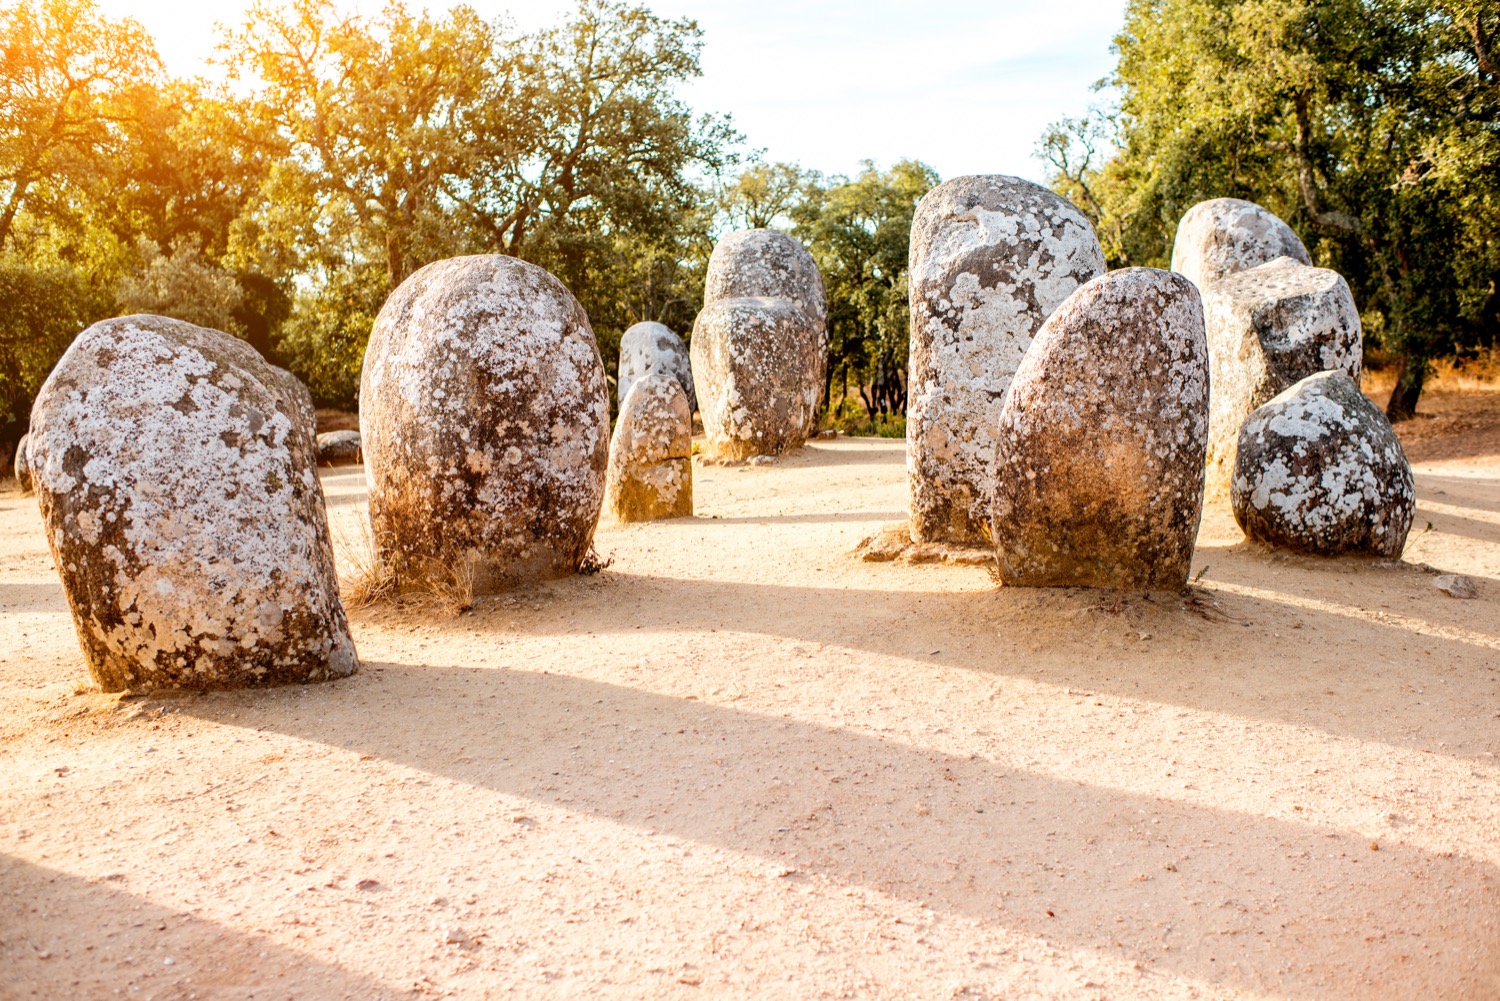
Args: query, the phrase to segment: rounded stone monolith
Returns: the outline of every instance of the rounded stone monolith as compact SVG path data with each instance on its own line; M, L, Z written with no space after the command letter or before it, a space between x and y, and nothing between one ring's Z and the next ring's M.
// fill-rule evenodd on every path
M536 266L507 256L485 255L442 260L419 269L393 292L378 315L365 356L361 384L360 434L370 492L370 509L377 563L400 589L431 589L462 582L479 594L576 571L589 551L601 506L608 451L608 391L597 343L581 304L553 275Z
M654 372L666 372L676 379L683 388L691 412L698 410L694 386L689 351L681 338L663 324L648 321L635 324L626 330L621 338L617 376L617 401L622 406L634 382Z
M1197 203L1180 219L1173 245L1171 270L1184 275L1200 288L1230 275L1282 257L1289 257L1298 262L1311 265L1311 259L1300 238L1283 220L1258 204L1235 198L1218 198Z
M914 542L982 543L994 488L993 465L1002 399L1037 330L1052 312L1080 286L1105 270L1103 253L1088 221L1071 203L1040 186L1013 177L994 175L953 178L933 189L919 202L912 225L909 274L910 332L907 463L910 492L910 531Z
M1236 520L1248 536L1272 545L1319 555L1361 554L1400 557L1416 512L1413 474L1400 442L1386 416L1345 372L1322 372L1303 379L1252 413L1243 425L1238 446L1231 497Z
M693 516L691 445L691 413L680 383L668 372L655 372L635 381L621 408L611 441L604 509L607 516L623 523Z
M1358 382L1362 359L1361 322L1348 284L1339 273L1281 257L1201 287L1211 366L1210 424L1206 488L1209 498L1228 497L1241 427L1251 412L1302 379L1324 370L1342 371Z
M140 315L102 321L81 333L49 376L33 406L29 448L41 512L91 676L106 691L166 688L227 688L324 680L353 674L358 662L340 599L322 492L314 468L314 447L299 406L280 375L249 346L231 335L159 316Z
M1208 426L1209 368L1201 305L1197 289L1180 274L1134 267L1105 274L1080 287L1044 323L1011 383L999 420L992 530L1003 583L1026 586L1085 586L1149 590L1185 587L1202 509L1204 460Z
M13 463L13 474L22 493L30 493L34 488L30 459L27 453L29 434L22 436L17 445Z

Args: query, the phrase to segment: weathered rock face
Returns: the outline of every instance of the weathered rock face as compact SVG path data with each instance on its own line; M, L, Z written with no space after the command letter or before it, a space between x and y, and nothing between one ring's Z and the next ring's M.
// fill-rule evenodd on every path
M281 385L283 395L293 403L297 418L308 436L316 439L318 435L317 430L317 409L310 391L306 384L289 371L275 366L269 366Z
M710 457L734 460L777 453L798 446L815 433L824 392L828 349L825 300L821 278L810 255L793 238L772 230L752 230L728 235L715 249L709 265L704 308L696 318L691 345L692 369Z
M608 390L595 338L577 299L547 271L508 256L459 257L423 266L392 293L377 318L362 367L360 422L377 559L403 589L469 579L478 595L520 582L570 574L579 567L591 544L602 501L608 450Z
M1170 270L1184 275L1201 289L1227 276L1282 257L1289 257L1300 263L1310 265L1312 260L1301 240L1283 220L1255 203L1233 198L1220 198L1197 203L1180 220L1175 237Z
M1105 271L1103 253L1086 218L1067 201L1040 186L1016 178L996 175L953 178L929 192L917 207L911 232L909 394L907 421L907 462L911 496L911 534L914 542L982 543L994 486L993 465L1002 399L1037 330L1051 313L1081 285Z
M316 449L317 461L320 466L356 465L363 461L360 432L352 430L338 430L316 435Z
M622 408L631 387L635 382L654 372L665 372L677 380L683 389L691 412L698 409L688 348L679 337L663 324L652 322L643 322L632 325L622 335L617 376L617 398Z
M29 449L48 540L68 598L90 673L103 689L222 688L323 680L352 674L358 662L340 601L322 492L314 470L314 444L282 379L250 346L227 334L156 316L137 315L100 322L79 335L46 381L33 408Z
M1305 265L1284 256L1201 287L1211 365L1211 404L1207 488L1209 497L1227 497L1233 473L1240 429L1251 412L1303 378L1325 370L1342 371L1358 382L1362 359L1361 322L1348 284L1337 272Z
M1186 585L1202 507L1204 458L1208 427L1208 357L1199 292L1183 276L1153 269L1135 268L1107 273L1081 287L1047 319L1017 371L1000 416L992 526L1002 581L1010 585L1177 589Z
M34 488L31 466L27 451L29 435L23 435L17 446L13 464L13 473L21 492L30 493Z
M1231 495L1235 518L1248 536L1276 546L1322 555L1365 554L1395 557L1401 554L1415 514L1414 480L1401 444L1384 413L1361 392L1357 384L1344 372L1322 372L1302 380L1252 413L1241 430Z
M622 405L610 445L609 467L605 495L605 512L619 522L630 522L693 516L691 449L691 412L680 383L668 372L654 372L634 382Z

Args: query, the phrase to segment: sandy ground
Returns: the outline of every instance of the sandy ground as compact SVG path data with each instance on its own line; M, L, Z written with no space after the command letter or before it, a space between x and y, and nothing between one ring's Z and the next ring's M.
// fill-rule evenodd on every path
M432 607L378 607L351 616L365 669L343 683L281 690L126 699L81 691L79 652L31 497L0 495L0 998L273 998L524 997L1497 999L1500 982L1500 459L1468 449L1418 462L1420 513L1403 563L1291 558L1244 544L1225 510L1207 511L1198 554L1200 597L995 589L982 567L860 562L846 554L864 536L905 514L902 443L845 439L818 443L769 467L696 469L699 518L600 531L609 569L483 603L470 615ZM330 471L324 482L337 532L357 541L364 500L361 470ZM1420 563L1477 578L1478 600L1446 598Z

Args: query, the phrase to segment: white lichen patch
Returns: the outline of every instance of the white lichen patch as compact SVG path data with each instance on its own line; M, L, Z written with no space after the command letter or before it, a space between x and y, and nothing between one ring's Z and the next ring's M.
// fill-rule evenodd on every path
M1361 553L1392 557L1400 555L1415 514L1414 480L1402 447L1384 414L1360 390L1348 373L1328 371L1305 378L1253 412L1244 423L1239 439L1231 493L1234 515L1246 534L1269 544L1322 555Z
M693 512L691 450L691 415L685 393L676 379L666 372L657 372L635 382L625 400L611 440L609 468L605 494L605 513L617 521L628 522L692 516Z
M1185 586L1202 507L1203 463L1208 427L1208 361L1200 297L1190 282L1169 272L1137 268L1108 273L1083 285L1046 320L1016 373L998 421L992 527L1002 581L1031 587L1074 585L1149 589Z
M305 405L280 372L233 336L160 317L132 316L98 323L79 336L47 380L33 410L30 451L48 534L92 676L107 691L168 687L224 687L317 680L351 674L358 664L341 604Z
M1225 277L1284 256L1310 266L1311 259L1303 243L1284 221L1255 203L1233 198L1219 198L1197 203L1180 219L1174 242L1170 269L1185 276L1201 289Z
M943 541L970 543L981 540L994 484L992 471L1000 404L1041 323L1079 286L1104 271L1103 253L1086 218L1066 200L1030 182L999 175L954 178L929 191L917 208L912 230L909 276L911 313L908 425L908 469L911 492L911 535L918 542Z
M377 559L402 587L425 587L465 577L481 592L526 580L572 573L590 547L601 504L608 447L608 391L597 344L581 305L557 279L541 268L509 257L488 255L443 260L420 269L393 292L378 316L365 357L361 385L361 441L366 465Z
M692 374L689 352L682 339L661 323L647 321L635 324L626 330L621 337L617 375L617 399L622 409L633 383L655 372L665 372L677 380L684 390L690 412L698 409Z
M695 321L691 350L693 374L710 457L733 460L776 453L799 446L815 433L825 387L828 341L823 283L810 254L789 236L772 230L752 230L728 235L716 248L710 262L703 309Z
M1302 379L1324 370L1342 371L1358 382L1362 361L1362 329L1349 285L1338 272L1306 265L1285 256L1204 285L1202 291L1212 373L1212 390L1207 485L1210 496L1227 496L1241 427L1251 412Z

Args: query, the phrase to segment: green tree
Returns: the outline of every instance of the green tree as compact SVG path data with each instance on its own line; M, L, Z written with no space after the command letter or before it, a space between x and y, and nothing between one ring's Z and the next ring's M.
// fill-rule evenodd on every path
M1343 272L1400 373L1387 410L1396 420L1413 413L1431 360L1468 346L1493 342L1500 329L1500 249L1500 86L1489 44L1500 28L1500 3L1436 4L1406 0L1131 0L1116 46L1119 60L1112 79L1120 104L1111 114L1058 123L1040 144L1054 168L1054 186L1093 216L1111 264L1166 265L1178 218L1204 197L1235 196L1258 201L1285 218L1302 235L1318 262Z
M940 180L935 170L919 162L906 160L883 172L868 160L859 175L852 179L836 178L826 185L812 184L804 188L801 201L789 210L796 224L792 232L808 246L822 273L828 298L830 346L829 385L838 382L846 398L851 380L870 417L900 416L905 412L909 314L906 283L911 222L917 202Z

